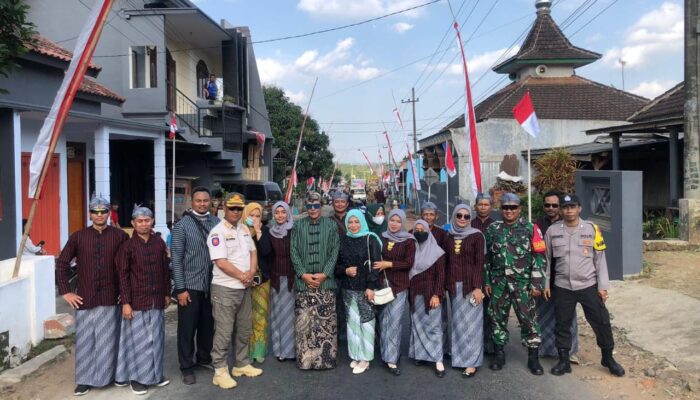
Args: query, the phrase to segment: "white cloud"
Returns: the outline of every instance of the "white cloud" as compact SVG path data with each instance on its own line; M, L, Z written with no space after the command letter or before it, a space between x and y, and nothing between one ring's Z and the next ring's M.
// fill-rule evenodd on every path
M305 51L292 62L286 63L276 58L263 58L257 60L262 83L278 83L282 80L291 76L311 75L325 75L337 81L363 81L373 78L382 73L381 69L372 66L372 60L367 58L363 54L354 55L355 40L350 37L337 42L332 50L324 54L315 49ZM289 93L290 96L299 94Z
M344 0L300 0L297 5L297 8L315 17L326 17L344 19L365 19L387 14L416 6L424 3L424 0L354 0L350 1ZM403 17L416 18L423 14L423 8L402 13Z
M398 33L401 34L406 32L414 28L414 25L404 22L398 22L393 25L393 29Z
M669 80L665 80L661 81L653 80L655 81L648 81L642 82L636 87L629 91L633 93L650 99L654 98L663 93L669 89L677 83L677 82Z
M624 60L627 68L633 68L642 67L653 61L655 57L666 54L682 52L683 48L683 36L684 22L682 5L670 2L665 2L658 8L644 15L625 33L624 46L611 48L603 55L603 62L610 66L618 66L620 59Z
M289 99L290 101L299 105L305 98L305 94L303 90L297 92L293 92L286 90L285 89L284 93Z

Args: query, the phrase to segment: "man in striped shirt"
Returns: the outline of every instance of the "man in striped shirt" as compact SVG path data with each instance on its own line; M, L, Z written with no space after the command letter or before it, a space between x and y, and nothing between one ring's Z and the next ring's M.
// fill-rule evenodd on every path
M213 335L213 318L209 295L212 272L212 265L207 245L207 237L210 230L221 221L209 213L210 199L210 191L203 187L196 187L192 192L192 209L188 210L180 221L173 226L172 235L172 274L174 282L174 291L178 301L178 356L183 383L188 385L197 383L193 368L197 365L211 370L211 355ZM195 352L195 336L196 338L196 355Z

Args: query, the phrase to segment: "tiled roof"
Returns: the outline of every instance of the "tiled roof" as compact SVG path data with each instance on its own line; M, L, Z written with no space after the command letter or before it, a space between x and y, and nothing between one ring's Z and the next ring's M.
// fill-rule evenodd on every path
M46 56L55 58L63 61L70 62L73 56L72 52L60 46L54 42L40 35L33 35L34 43L26 43L25 45L29 50ZM88 68L99 71L102 67L91 62Z
M114 91L86 76L85 76L83 81L78 91L85 93L103 97L115 100L121 103L125 102L126 99Z
M529 33L517 54L493 68L494 71L501 73L508 73L513 72L518 69L517 65L528 62L532 63L536 60L567 60L569 64L580 66L588 64L600 58L601 54L573 46L554 21L548 12L538 12L538 16Z
M492 118L513 118L512 109L527 91L530 91L532 99L538 118L543 119L596 120L624 121L648 102L648 99L576 76L558 78L543 78L529 77L517 82L512 83L484 100L475 107L477 121Z
M652 120L683 117L684 113L685 93L684 82L681 82L666 92L660 95L644 106L632 115L628 120L635 123L642 122L647 122Z

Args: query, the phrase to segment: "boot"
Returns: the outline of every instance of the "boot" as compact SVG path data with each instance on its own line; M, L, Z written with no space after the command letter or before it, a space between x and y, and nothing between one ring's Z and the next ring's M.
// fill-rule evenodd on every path
M558 363L551 369L551 374L558 376L564 375L566 373L571 373L570 357L568 349L558 349L559 359Z
M494 346L494 354L492 362L488 367L492 370L497 371L501 370L503 366L506 362L504 350L501 346Z
M223 367L221 368L217 368L214 375L213 380L213 384L223 389L229 389L233 388L237 386L237 383L230 375L227 367Z
M537 375L543 375L543 369L539 361L539 347L528 347L528 367L532 374Z
M613 357L613 349L602 349L602 353L601 366L607 367L612 375L620 377L625 375L625 371L623 367L619 364L616 361Z

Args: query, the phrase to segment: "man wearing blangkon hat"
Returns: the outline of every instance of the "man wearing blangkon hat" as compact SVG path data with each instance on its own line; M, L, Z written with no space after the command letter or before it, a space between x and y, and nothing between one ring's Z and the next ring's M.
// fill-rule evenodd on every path
M115 378L121 315L118 303L119 290L117 269L115 261L119 246L128 239L128 234L107 224L110 213L110 202L102 197L93 197L89 204L90 219L93 225L73 233L69 238L56 262L56 280L59 292L70 306L76 310L75 379L77 385L73 394L78 396L88 393L92 387L102 387L112 384ZM77 293L72 293L69 281L70 271L70 263L74 257L77 261Z

